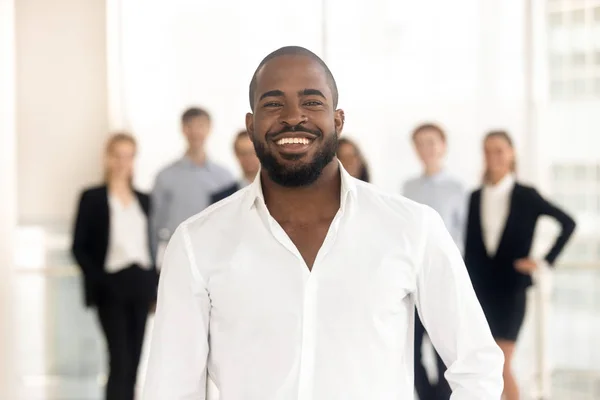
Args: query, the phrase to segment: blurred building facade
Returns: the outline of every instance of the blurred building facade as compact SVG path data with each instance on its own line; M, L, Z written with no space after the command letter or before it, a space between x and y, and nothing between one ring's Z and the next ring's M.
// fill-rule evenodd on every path
M547 28L547 95L540 112L540 127L538 135L543 138L544 146L539 149L546 159L545 172L548 177L549 189L557 202L576 215L579 221L578 235L564 256L563 261L586 266L596 266L600 260L600 151L600 115L598 111L600 107L600 1L548 0L546 12Z

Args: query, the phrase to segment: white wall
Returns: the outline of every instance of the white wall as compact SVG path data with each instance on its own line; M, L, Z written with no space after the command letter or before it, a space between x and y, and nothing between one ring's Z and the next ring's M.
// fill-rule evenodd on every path
M478 183L481 172L481 138L486 130L498 128L509 129L520 149L525 133L523 75L523 5L517 1L478 0L403 2L388 0L349 3L344 0L327 0L325 28L321 19L323 3L318 0L303 3L301 13L291 0L272 2L264 0L250 2L229 0L223 2L157 1L130 0L121 2L120 26L123 47L114 50L122 56L120 83L122 89L124 124L139 136L141 146L137 182L142 188L150 188L157 170L181 153L183 144L180 136L178 119L182 109L193 103L208 107L215 117L215 129L209 145L211 156L233 169L237 168L231 153L231 141L237 129L243 126L244 116L248 109L247 88L252 72L263 56L280 46L292 44L303 45L324 56L338 81L341 107L345 109L347 118L345 134L357 140L364 149L372 167L375 183L397 191L402 181L419 170L409 139L409 133L420 122L434 120L446 128L450 138L449 168L471 185Z
M16 4L17 65L17 118L18 140L18 191L21 222L64 221L72 216L78 192L82 186L97 182L101 175L101 152L107 129L105 0L19 0Z
M12 268L14 236L17 218L16 187L16 165L15 120L14 116L15 106L14 66L15 60L14 15L14 0L0 0L0 61L0 116L0 196L2 203L0 210L0 276L0 328L0 392L0 398L5 399L12 398L14 372L12 354L13 319L11 306Z

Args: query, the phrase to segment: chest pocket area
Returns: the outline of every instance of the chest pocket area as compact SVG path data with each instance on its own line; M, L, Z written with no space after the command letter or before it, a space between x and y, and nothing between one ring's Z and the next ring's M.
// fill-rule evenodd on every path
M414 293L416 286L416 278L411 260L406 257L399 254L395 254L383 258L375 269L370 287L373 304L373 311L379 314L397 314L407 309L407 304L410 304L411 294Z

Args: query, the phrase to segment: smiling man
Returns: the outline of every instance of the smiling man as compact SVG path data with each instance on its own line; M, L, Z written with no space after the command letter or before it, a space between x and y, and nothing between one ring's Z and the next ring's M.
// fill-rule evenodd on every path
M149 400L205 399L207 374L220 390L220 400L384 400L413 398L413 340L415 307L448 369L446 376L454 391L452 399L498 400L502 392L503 355L494 342L470 282L460 254L439 216L432 209L351 178L334 156L344 123L344 112L337 108L338 93L334 78L324 62L313 53L301 47L284 47L268 55L259 65L250 85L251 113L246 116L246 126L263 168L254 183L181 224L170 241L164 258L144 399Z

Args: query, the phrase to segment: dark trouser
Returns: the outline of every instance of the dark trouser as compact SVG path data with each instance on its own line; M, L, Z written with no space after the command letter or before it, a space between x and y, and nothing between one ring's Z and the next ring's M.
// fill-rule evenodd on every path
M438 373L438 381L435 385L430 382L425 368L422 362L422 355L421 351L423 339L426 332L417 314L415 324L414 366L415 387L420 400L448 400L451 394L451 390L448 383L444 377L444 372L446 371L446 367L439 355L435 351Z
M142 349L146 324L152 293L151 272L143 270L136 266L132 266L113 274L109 274L102 286L102 295L97 308L100 322L107 342L109 357L109 375L106 390L106 400L133 400L138 367Z

